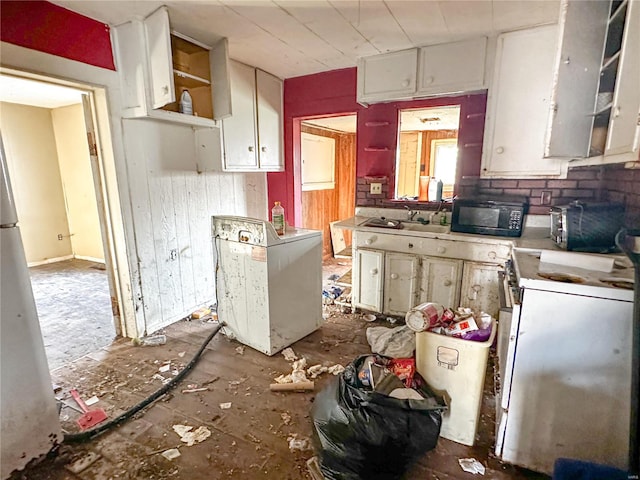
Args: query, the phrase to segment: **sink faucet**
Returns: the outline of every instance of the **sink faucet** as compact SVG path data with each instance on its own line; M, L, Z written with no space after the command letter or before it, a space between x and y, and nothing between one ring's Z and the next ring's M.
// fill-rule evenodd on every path
M403 206L407 209L407 219L411 222L414 218L419 212L420 211L410 209L410 207L406 205Z

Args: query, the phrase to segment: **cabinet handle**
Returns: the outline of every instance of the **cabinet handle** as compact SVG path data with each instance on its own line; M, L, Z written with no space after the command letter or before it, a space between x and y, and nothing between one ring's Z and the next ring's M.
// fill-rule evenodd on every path
M378 269L374 268L375 269L371 269L370 272L371 275L377 275L378 271Z
M435 79L433 76L429 76L425 78L425 84L427 84L428 85L433 83Z
M367 239L366 238L365 243L366 245L370 245L375 241L371 238Z
M408 248L413 248L414 246L414 244L410 243L408 244Z
M390 275L391 279L395 279L394 280L398 278L398 274L393 273L393 274Z
M445 253L446 252L446 248L442 246L441 246L437 248L437 252L441 254Z
M264 145L262 148L261 146L261 151L264 153L266 153L267 149L266 145L265 147Z
M489 259L495 259L497 255L495 251L490 251L488 254Z
M496 149L496 153L501 154L504 152L504 148L503 147L499 147L497 148Z
M407 80L402 81L402 87L408 87L410 83L410 80L406 79Z
M254 150L254 146L249 146L248 149L249 152L253 152Z
M167 95L169 92L169 87L165 85L165 86L162 87L162 91L163 95Z
M452 285L452 281L448 279L443 282L444 287L445 286L447 286L447 287Z

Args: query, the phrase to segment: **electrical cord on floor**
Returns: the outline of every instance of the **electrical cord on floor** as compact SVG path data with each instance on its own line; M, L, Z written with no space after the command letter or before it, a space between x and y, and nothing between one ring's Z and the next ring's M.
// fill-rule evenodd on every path
M91 430L79 433L69 434L64 435L63 443L82 443L95 438L111 428L118 425L128 419L175 387L189 372L196 364L205 348L224 325L224 322L219 322L211 333L206 339L192 359L178 375L171 379L168 383L144 400L112 420Z

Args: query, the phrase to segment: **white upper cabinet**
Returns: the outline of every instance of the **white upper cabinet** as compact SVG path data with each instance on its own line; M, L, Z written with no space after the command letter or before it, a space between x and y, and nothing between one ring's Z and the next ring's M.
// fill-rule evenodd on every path
M575 0L563 0L561 14L561 49L557 62L550 122L545 155L569 157L577 165L602 164L637 160L640 104L640 10L637 0L586 2Z
M228 99L229 85L227 43L226 37L211 47L170 29L169 15L166 7L161 7L142 21L133 20L113 28L113 34L118 70L121 80L124 118L152 117L161 120L188 124L198 127L218 128L215 121L231 114ZM179 114L179 99L184 90L188 90L193 102L193 115Z
M481 37L463 41L423 47L419 49L417 95L431 95L478 90L486 88L485 79L485 65L487 38Z
M282 128L282 81L274 76L250 66L234 61L230 61L231 95L231 103L233 114L223 120L224 158L223 169L227 171L284 171L282 142L283 137Z
M357 100L361 103L372 103L378 101L384 101L392 99L400 99L412 97L416 90L417 62L418 49L411 49L366 57L358 59L357 72Z
M611 116L604 154L608 155L621 154L638 151L638 126L640 124L640 5L637 1L630 1L626 5L627 12L619 58L615 89L611 109ZM612 13L622 16L625 11L621 11ZM615 15L610 22L616 20Z
M560 49L557 57L551 111L550 129L546 155L557 157L584 157L588 155L600 70L610 2L604 1L595 2L569 1L562 4L560 23L561 29Z
M360 58L357 67L357 102L364 104L451 94L482 89L486 88L485 73L487 37L479 37L474 39L428 46Z
M544 158L545 138L550 101L558 30L556 25L550 25L501 34L497 39L495 69L488 95L486 123L482 160L482 176L509 177L523 178L561 174L562 167L566 165L566 160Z

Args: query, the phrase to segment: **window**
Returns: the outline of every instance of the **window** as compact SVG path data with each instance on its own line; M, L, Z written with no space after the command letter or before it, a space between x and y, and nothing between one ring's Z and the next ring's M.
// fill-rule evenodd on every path
M417 109L400 110L400 127L396 165L396 198L408 200L426 200L426 191L420 186L428 183L423 180L431 176L443 181L443 198L452 198L454 189L457 161L457 144L460 110L459 105ZM419 177L423 177L422 183Z

